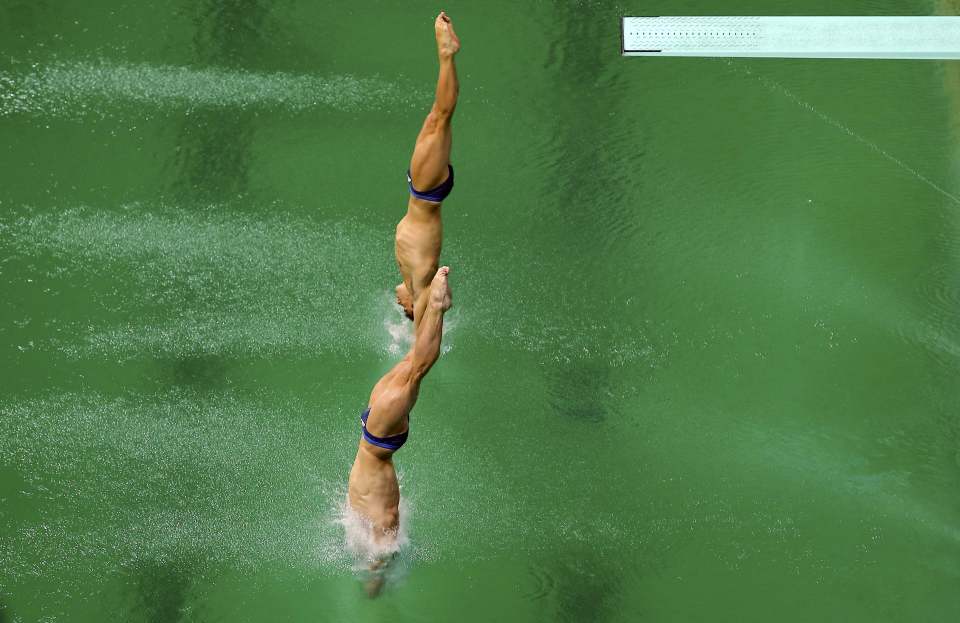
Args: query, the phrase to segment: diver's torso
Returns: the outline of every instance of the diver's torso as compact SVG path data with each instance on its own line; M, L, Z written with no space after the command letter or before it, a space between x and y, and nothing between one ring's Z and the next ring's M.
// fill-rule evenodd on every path
M413 205L413 201L420 200L412 200L407 213L397 226L395 239L396 255L401 274L414 295L429 282L436 272L441 251L442 225L439 206L433 209Z
M382 528L396 527L400 496L396 473L392 460L392 453L362 441L350 474L348 488L349 503L354 510L363 515Z

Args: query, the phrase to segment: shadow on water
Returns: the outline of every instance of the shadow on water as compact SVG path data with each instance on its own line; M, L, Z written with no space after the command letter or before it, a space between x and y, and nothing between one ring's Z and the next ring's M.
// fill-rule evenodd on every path
M635 117L616 114L622 100L616 93L623 88L621 74L610 71L610 65L622 59L610 53L611 24L617 24L616 11L593 3L582 6L560 0L554 9L561 27L544 69L551 77L556 92L563 95L556 98L556 143L550 147L554 157L544 194L552 208L551 218L560 220L563 244L549 244L569 266L569 249L565 243L572 231L581 243L577 250L577 264L590 273L610 258L606 248L630 233L636 223L633 203L623 200L631 185L626 164L638 150L632 138L636 131ZM544 231L557 232L556 228L543 228Z
M179 131L175 161L180 174L176 187L188 203L199 201L218 202L244 195L248 189L255 111L238 110L234 107L220 110L207 109L195 110L184 118ZM210 0L197 6L195 21L197 29L194 37L195 59L198 65L245 69L255 68L263 49L263 40L269 8L258 0Z
M620 151L607 143L618 134L610 131L610 97L598 97L595 88L583 88L585 83L599 83L604 66L609 62L609 46L606 39L608 8L594 4L575 6L568 2L557 2L554 10L563 33L555 38L544 67L561 96L557 100L555 143L550 150L555 154L544 195L552 206L550 218L559 219L561 228L539 228L532 236L561 232L565 234L560 240L542 240L534 247L557 255L555 262L571 272L584 270L587 274L575 275L560 287L576 289L562 299L578 301L571 313L590 314L591 290L599 285L595 271L610 257L606 249L612 239L621 235L624 224L631 222L632 216L623 212L629 202L619 200L625 185ZM609 368L605 361L587 360L552 369L548 379L553 410L562 417L591 421L602 421L608 413L598 397L608 394ZM576 266L571 266L569 249L565 241L572 230L583 243L578 248ZM602 211L576 207L603 205Z
M161 368L160 380L176 387L187 388L202 391L213 391L225 389L227 382L228 362L225 357L215 354L199 354L170 358L164 358L156 361Z
M193 574L190 569L179 563L163 562L149 560L140 562L133 572L133 588L136 612L143 615L143 620L149 623L174 623L183 619L185 615L190 590L193 584Z
M262 44L272 4L261 0L208 0L197 5L195 21L198 27L193 41L198 60L204 63L224 67L249 69L255 67L262 56Z
M598 361L582 361L551 369L548 374L551 408L558 416L575 420L597 422L603 421L607 415L607 408L602 399L608 392L610 372L608 366Z
M622 617L619 607L623 585L620 571L605 558L588 550L565 552L563 556L530 570L536 581L536 590L528 595L528 599L552 604L552 608L545 612L544 620L560 623L599 623Z
M177 183L184 200L216 202L243 195L247 192L250 166L250 149L253 133L252 119L255 113L230 110L203 110L193 112L182 124L176 152L176 160L181 174Z

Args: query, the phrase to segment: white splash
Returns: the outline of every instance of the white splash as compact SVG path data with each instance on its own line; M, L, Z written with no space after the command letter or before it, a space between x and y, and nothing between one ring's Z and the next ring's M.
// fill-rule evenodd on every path
M45 66L34 63L26 73L0 73L0 116L23 113L66 117L103 116L105 107L134 103L139 110L210 108L276 108L296 111L318 107L325 107L349 111L378 110L421 105L430 98L427 94L408 85L382 79L378 76L364 78L348 75L314 76L281 72L263 73L217 68L193 68L180 66L116 63L101 61L61 62Z
M375 529L369 519L354 510L344 496L336 511L336 522L343 530L345 551L352 557L355 571L367 571L371 564L379 560L386 560L398 554L410 544L408 529L410 519L409 501L401 495L399 510L399 527L396 535L390 535L385 538L375 538Z
M390 354L396 356L404 354L412 348L415 340L414 324L407 318L391 293L386 293L381 299L381 305L389 309L384 310L385 316L383 326L389 339L385 350ZM455 308L445 314L442 332L443 340L440 352L441 356L446 354L452 350L453 346L448 336L460 323L459 311Z

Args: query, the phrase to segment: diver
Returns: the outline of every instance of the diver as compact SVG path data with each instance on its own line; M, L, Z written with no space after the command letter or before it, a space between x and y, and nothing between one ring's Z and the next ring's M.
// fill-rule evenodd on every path
M410 195L406 214L396 226L395 247L396 258L403 282L396 287L397 301L403 308L408 317L419 323L419 314L426 303L427 287L438 268L442 235L441 204L451 191L454 183L454 173L449 161L452 135L451 122L457 101L459 86L454 58L461 45L448 15L441 11L434 23L439 59L439 73L434 101L418 135L407 174Z
M392 456L407 441L411 411L416 403L422 380L439 357L444 313L453 305L448 280L449 267L440 267L424 292L424 301L416 327L414 344L406 356L375 384L366 407L360 417L361 437L348 482L348 503L352 512L358 515L365 534L361 535L373 574L367 585L368 594L375 597L383 583L382 574L376 574L398 549L400 491Z
M407 355L376 383L360 419L362 432L358 450L349 476L347 502L360 534L353 534L370 564L371 575L365 588L370 596L378 594L384 582L383 568L399 548L400 510L400 491L392 456L407 441L411 411L417 399L422 380L439 357L444 314L452 305L448 280L449 267L438 267L442 233L441 204L453 187L453 169L449 162L451 146L451 122L459 91L454 57L461 47L449 17L442 11L434 22L439 61L439 72L435 99L417 138L407 175L410 196L406 214L396 227L395 250L402 283L396 287L397 301L414 323L414 343Z

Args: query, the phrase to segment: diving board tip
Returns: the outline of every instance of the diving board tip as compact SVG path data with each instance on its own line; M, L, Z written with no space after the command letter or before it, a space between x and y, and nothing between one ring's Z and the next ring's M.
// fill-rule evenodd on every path
M948 16L645 16L622 18L621 39L621 54L625 56L747 57L804 58L922 59L960 59L960 17Z

